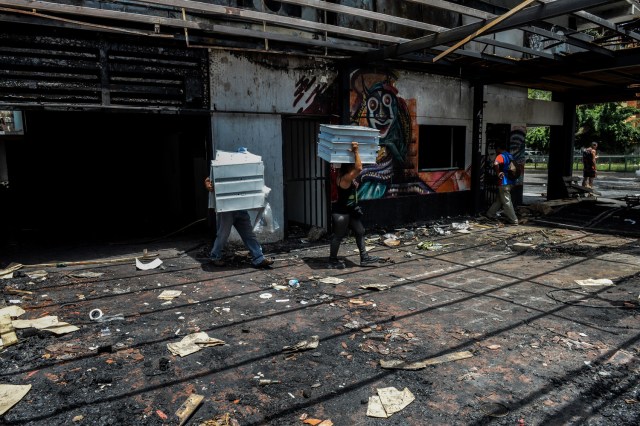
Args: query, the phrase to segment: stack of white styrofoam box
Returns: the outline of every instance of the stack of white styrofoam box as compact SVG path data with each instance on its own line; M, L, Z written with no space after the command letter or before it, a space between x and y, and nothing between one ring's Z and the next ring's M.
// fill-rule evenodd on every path
M350 151L352 141L358 142L360 158L363 164L374 164L376 161L377 153L379 149L379 130L361 126L339 125L328 125L322 124L320 127L320 133L318 137L318 156L323 159L331 163L355 163L354 154Z
M260 208L265 207L266 195L264 181L264 166L260 156L248 153L217 151L215 160L211 162L210 178L215 189L209 198L209 208L215 208L217 212L221 212Z

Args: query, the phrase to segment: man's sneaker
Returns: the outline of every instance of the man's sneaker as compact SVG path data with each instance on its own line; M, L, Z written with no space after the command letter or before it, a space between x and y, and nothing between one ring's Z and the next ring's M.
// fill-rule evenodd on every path
M226 263L221 259L211 259L210 262L213 265L217 267L222 267L226 265Z
M366 266L371 265L380 261L380 258L376 256L370 256L369 254L365 254L367 255L361 256L360 262L360 266Z
M263 261L256 265L254 266L257 268L266 268L273 264L274 262L273 260L266 258L264 258Z

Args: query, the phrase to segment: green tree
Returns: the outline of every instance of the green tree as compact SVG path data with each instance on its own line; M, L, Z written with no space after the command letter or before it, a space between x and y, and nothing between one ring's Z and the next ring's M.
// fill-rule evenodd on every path
M577 107L577 120L576 147L587 146L592 142L598 142L600 150L613 154L623 154L631 151L640 142L640 131L635 125L637 120L634 116L640 113L638 108L628 106L622 103L605 103L592 105L581 105Z
M525 140L525 146L532 149L544 152L548 152L549 148L549 144L550 132L549 127L531 127L527 128L527 132Z

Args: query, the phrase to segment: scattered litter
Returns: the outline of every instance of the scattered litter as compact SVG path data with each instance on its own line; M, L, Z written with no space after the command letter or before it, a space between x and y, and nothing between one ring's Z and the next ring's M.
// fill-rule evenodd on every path
M22 385L0 384L0 415L3 415L5 413L22 399L31 389L32 385Z
M225 413L217 416L213 419L210 419L203 422L199 423L199 426L240 426L238 421L231 417L229 413Z
M365 251L369 252L370 251L374 249L376 247L374 246L365 246ZM353 250L353 252L358 253L361 251L357 248Z
M224 341L214 338L209 337L205 331L186 335L180 342L171 343L167 344L167 348L175 355L179 355L183 357L199 351L204 347L208 347L220 345L225 345Z
M624 222L627 222L633 225L637 224L635 223L637 222L631 219L626 218L625 220L624 218Z
M20 307L18 306L7 306L9 307L0 308L0 316L7 315L11 317L18 317L25 313L26 311Z
M358 288L365 289L367 289L381 291L391 288L390 286L383 284L364 284L366 285L362 285Z
M204 398L204 396L196 394L191 394L183 404L178 409L175 414L179 419L179 426L184 425L189 418L202 402Z
M455 222L451 223L452 230L453 229L458 231L463 230L468 230L470 226L468 221L463 222L465 223L457 223Z
M276 299L275 302L279 303L288 302L291 300L289 299Z
M140 270L149 270L154 269L158 267L163 263L161 259L157 258L152 261L152 262L145 264L143 264L137 257L135 260L136 264L136 268Z
M403 391L399 391L394 387L390 387L386 388L377 388L378 395L370 396L366 415L370 417L387 418L403 409L416 399L415 397L408 388L404 387Z
M305 418L303 422L304 424L308 424L314 426L333 426L333 422L330 420L323 420L312 418Z
M103 317L103 312L99 309L93 309L89 314L89 318L94 321L96 321Z
M11 299L10 298L9 303L14 304L21 304L22 302L22 300L16 299Z
M462 351L431 358L417 362L409 362L401 360L380 360L380 364L382 368L389 369L418 370L430 365L434 365L473 357L473 353L469 351Z
M268 293L264 293L259 296L262 299L269 299L273 297L272 294Z
M16 344L18 340L13 327L10 315L0 315L0 349Z
M7 268L0 270L0 279L6 279L13 278L13 272L23 267L23 265L21 264L13 262L9 264Z
M585 286L613 286L614 284L612 280L608 279L587 279L585 280L575 280L575 281L578 285Z
M161 419L166 420L168 417L165 413L158 409L157 411L156 409L156 413Z
M414 256L413 253L409 252L408 252L403 256L406 258L412 258Z
M158 297L160 299L167 300L171 300L178 297L182 294L182 291L178 290L163 290Z
M288 281L288 283L289 287L294 288L298 288L300 285L299 281L296 279L292 279Z
M273 384L278 384L282 382L278 380L266 379L260 379L257 383L261 386L265 386Z
M44 270L35 270L37 271L27 272L25 273L30 279L45 280L48 275L48 273Z
M487 345L486 347L491 350L497 350L501 348L501 345L495 344L490 344L492 345Z
M72 418L72 422L76 423L81 422L84 418L84 416L82 415L77 415Z
M289 287L287 286L275 283L273 283L272 286L273 289L281 291L288 290L289 290Z
M57 316L46 316L33 320L16 320L12 321L13 326L20 329L25 328L34 328L45 331L48 331L59 335L68 333L79 330L79 328L65 322L59 321Z
M511 245L511 249L517 252L524 252L530 249L536 248L535 247L535 245L528 243L522 243L518 242Z
M345 280L340 278L334 277L326 277L319 280L319 282L326 284L335 284L333 285L339 284L345 281Z
M383 241L384 244L389 247L396 247L400 245L401 243L401 241L394 236L394 238L388 238Z
M77 278L96 278L100 277L105 274L104 273L100 273L88 271L84 272L82 272L74 273L70 274L70 276Z
M319 335L315 335L310 338L299 342L294 345L288 346L283 346L283 351L288 352L296 352L310 349L314 349L318 347L319 343Z

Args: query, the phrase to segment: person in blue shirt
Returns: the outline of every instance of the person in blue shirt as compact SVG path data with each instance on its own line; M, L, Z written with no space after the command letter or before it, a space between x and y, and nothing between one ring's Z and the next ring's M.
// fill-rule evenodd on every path
M493 166L498 178L498 196L494 202L487 211L486 216L495 220L497 212L502 208L509 224L518 225L518 220L511 199L511 189L516 181L509 179L507 171L510 163L514 160L512 155L507 151L504 143L500 143L496 147L497 154Z

